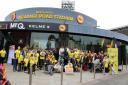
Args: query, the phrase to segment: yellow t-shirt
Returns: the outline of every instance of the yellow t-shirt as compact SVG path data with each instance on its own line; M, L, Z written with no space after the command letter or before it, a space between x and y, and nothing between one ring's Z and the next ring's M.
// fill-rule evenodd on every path
M19 50L17 50L15 51L16 57L17 60L20 55L20 52L22 51Z
M74 54L74 55L76 59L79 58L79 53L80 55L79 51L76 51Z
M74 57L74 53L69 52L69 57L72 58Z
M104 68L108 68L109 64L109 59L106 59L105 62L104 66L106 67Z
M27 56L29 59L32 53L28 52L27 55Z
M26 68L28 65L29 59L27 58L25 58L24 61L25 64L24 65Z
M45 59L45 56L40 55L40 59Z
M36 53L35 56L38 57L39 57L39 53Z
M5 50L1 50L0 53L1 57L3 57L4 58L6 54L6 51Z
M23 55L20 55L18 58L18 63L22 63L20 62L23 61Z
M37 64L38 63L39 53L36 53L34 57L35 57L35 64Z
M30 57L30 65L31 67L34 63L35 65L35 61L34 57Z
M46 53L42 52L40 54L40 59L45 59L45 54Z

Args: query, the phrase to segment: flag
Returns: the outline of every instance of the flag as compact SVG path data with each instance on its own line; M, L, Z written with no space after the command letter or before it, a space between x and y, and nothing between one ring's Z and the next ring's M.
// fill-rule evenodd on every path
M114 43L114 40L111 40L111 45L110 43L111 47L113 47Z
M101 46L103 47L105 41L104 37L101 41Z

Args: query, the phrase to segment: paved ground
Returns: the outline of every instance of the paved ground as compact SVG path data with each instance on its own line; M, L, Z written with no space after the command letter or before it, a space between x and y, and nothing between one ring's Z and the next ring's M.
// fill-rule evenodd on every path
M111 76L105 77L107 78L96 79L96 80L85 83L82 85L128 85L128 72L124 72L126 73L122 73L118 75Z
M108 78L112 76L110 76L104 75L100 73L97 73L96 75L96 79L94 79L93 74L94 73L87 72L83 72L83 81L84 82L80 83L80 73L78 72L75 73L71 75L68 75L64 73L64 76L63 85L86 85L88 82L88 85L90 84L91 85L103 85L102 83L100 84L96 84L103 79L107 79ZM35 76L33 73L32 77L33 75L32 80L32 85L60 85L60 78L61 78L59 73L56 73L52 76L51 76L47 74L42 71L36 71L36 72ZM12 66L10 65L5 66L7 67L7 74L8 78L12 84L13 85L29 85L29 75L23 72L13 72L12 70ZM108 84L103 84L106 85L110 85ZM95 81L94 82L94 83L91 82ZM126 84L128 85L128 83Z

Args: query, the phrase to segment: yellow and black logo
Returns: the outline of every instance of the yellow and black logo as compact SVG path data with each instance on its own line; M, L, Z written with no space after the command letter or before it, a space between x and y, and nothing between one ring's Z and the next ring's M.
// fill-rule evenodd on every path
M11 20L14 21L16 20L16 12L12 12L14 13L11 13Z
M59 25L59 30L63 32L66 31L66 26L64 25Z
M84 22L84 17L82 15L78 15L77 17L77 21L79 24L83 24Z

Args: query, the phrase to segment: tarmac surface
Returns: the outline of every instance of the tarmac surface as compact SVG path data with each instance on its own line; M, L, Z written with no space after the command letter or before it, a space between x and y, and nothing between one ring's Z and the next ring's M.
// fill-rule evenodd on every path
M96 79L92 81L82 84L83 85L128 85L128 72L123 72L125 73L120 73L119 75L109 76L104 78L98 79Z
M121 82L124 82L124 84L115 84L118 85L126 85L124 79L127 80L126 84L127 82L127 85L128 85L128 79L128 75L124 77L123 76L119 76L121 75L125 75L125 73L127 73L128 74L127 72L122 72L121 74L119 75L114 75L115 76L108 75L103 75L103 73L96 73L95 78L94 80L94 74L87 71L86 71L82 73L82 83L80 83L80 72L76 72L73 74L69 74L71 75L64 73L63 76L63 85L114 85L114 83L110 84L108 83L113 79L113 82L116 82L116 80L114 80L115 77ZM38 70L37 72L36 70L36 73L32 75L32 85L61 85L61 74L59 73L54 73L52 76L48 74L42 70ZM22 72L13 72L12 67L11 65L6 65L7 71L7 77L8 79L11 83L11 85L29 85L29 74ZM124 78L126 77L127 79ZM123 77L123 81L122 79ZM107 83L104 83L105 82Z

